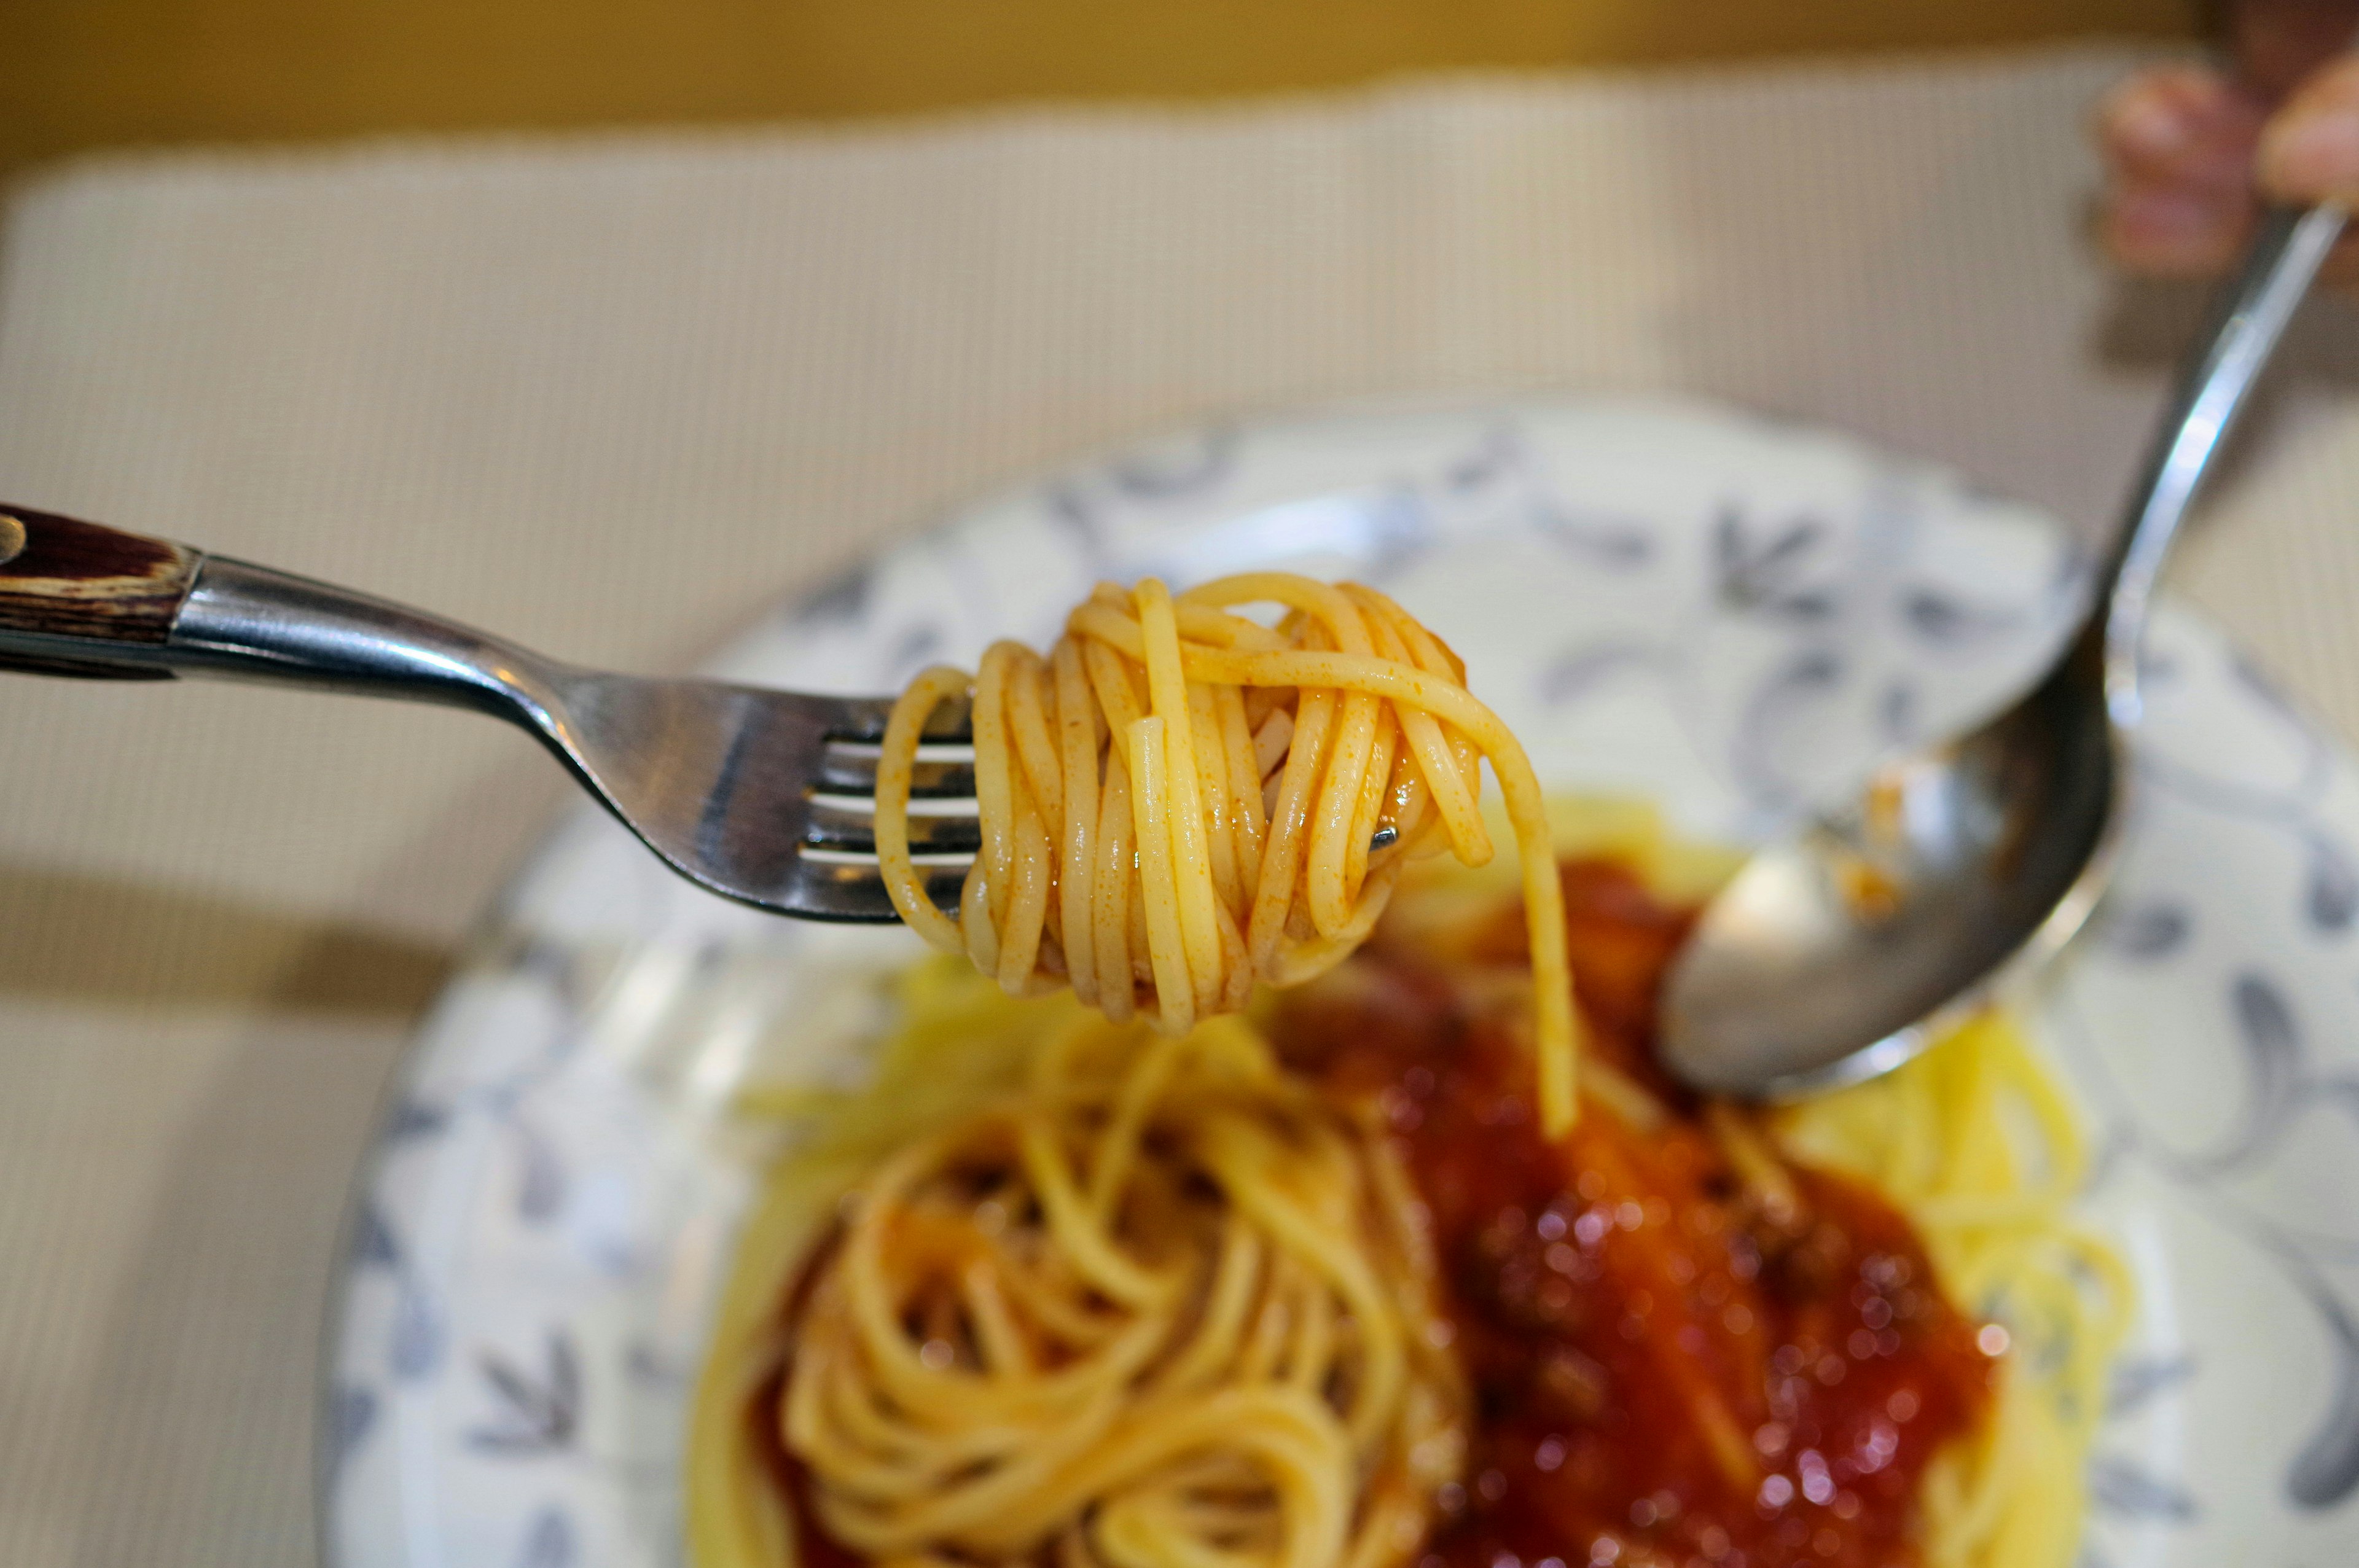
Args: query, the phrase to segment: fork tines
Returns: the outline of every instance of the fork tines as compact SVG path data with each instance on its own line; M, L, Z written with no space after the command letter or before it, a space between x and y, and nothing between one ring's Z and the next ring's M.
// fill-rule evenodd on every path
M914 861L939 880L946 873L964 871L980 849L980 830L974 790L973 752L965 704L945 704L929 725L918 752L909 811L909 835ZM884 720L880 711L871 725L865 713L855 715L851 734L830 737L807 797L809 808L800 858L814 864L875 870L875 788Z

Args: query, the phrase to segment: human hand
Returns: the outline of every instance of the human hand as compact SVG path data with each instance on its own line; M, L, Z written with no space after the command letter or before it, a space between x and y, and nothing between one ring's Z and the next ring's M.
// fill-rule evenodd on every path
M2303 205L2332 200L2359 209L2359 54L2351 51L2359 25L2359 0L2236 0L2230 11L2231 70L2176 63L2143 71L2110 93L2098 111L2096 132L2108 173L2097 226L2104 248L2128 270L2158 276L2202 277L2223 273L2243 251L2263 200ZM2346 240L2332 254L2322 276L2345 284L2359 282L2359 240Z

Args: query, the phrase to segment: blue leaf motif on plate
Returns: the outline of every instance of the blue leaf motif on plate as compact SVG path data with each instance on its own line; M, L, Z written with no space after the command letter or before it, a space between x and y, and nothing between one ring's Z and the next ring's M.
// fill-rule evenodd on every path
M1756 545L1750 539L1741 509L1733 505L1724 506L1718 517L1714 535L1717 597L1723 607L1735 611L1759 611L1791 620L1812 622L1829 618L1837 606L1830 589L1801 580L1828 529L1822 521L1806 516L1796 518Z
M2269 977L2254 969L2237 974L2231 982L2231 1009L2245 1062L2245 1098L2236 1129L2213 1151L2187 1162L2195 1171L2218 1174L2246 1162L2273 1143L2279 1130L2298 1108L2306 1055L2299 1025L2280 987Z
M1363 563L1356 568L1359 580L1376 585L1390 580L1431 546L1437 531L1430 504L1413 489L1406 485L1394 485L1376 496L1367 506Z
M1152 501L1172 500L1201 492L1217 485L1230 472L1241 443L1241 434L1234 426L1206 428L1190 444L1130 453L1110 463L1107 473L1114 488L1124 495Z
M2197 1500L2181 1484L2150 1474L2133 1461L2115 1455L2098 1455L2088 1465L2087 1477L2092 1499L2099 1509L2115 1515L2181 1524L2192 1522L2201 1512Z
M378 1410L376 1396L367 1389L347 1385L337 1385L329 1400L329 1468L332 1476L374 1426Z
M1821 622L1833 618L1838 609L1838 600L1832 591L1812 590L1792 594L1764 605L1764 609L1780 617L1805 622Z
M564 1204L570 1186L563 1162L549 1140L527 1123L518 1121L512 1124L521 1167L516 1199L516 1215L527 1224L543 1225L554 1218Z
M644 1338L631 1343L625 1358L625 1368L634 1379L651 1387L673 1389L685 1385L692 1375L690 1367L677 1358L668 1356Z
M2359 1488L2359 1331L2345 1306L2325 1281L2305 1264L2288 1269L2297 1285L2309 1297L2327 1332L2336 1369L2325 1417L2297 1454L2287 1479L2288 1494L2298 1506L2319 1510L2339 1505Z
M1944 589L1919 587L1904 593L1900 606L1901 620L1919 638L1938 648L1967 648L2009 633L2020 623L2020 618L2012 611L1974 605Z
M579 1428L582 1394L580 1363L571 1336L561 1328L549 1332L538 1373L528 1372L495 1351L481 1352L477 1363L495 1408L493 1419L469 1433L470 1444L485 1452L529 1455L569 1448Z
M2308 834L2308 872L2305 890L2304 913L2312 927L2324 931L2339 932L2349 927L2359 914L2359 871L2343 847L2329 833L2314 827Z
M2130 906L2114 917L2104 931L2112 947L2127 957L2145 960L2165 957L2184 946L2191 933L2194 916L2187 908L2173 903L2152 901Z
M385 1135L388 1141L404 1141L428 1138L440 1133L448 1125L449 1114L445 1108L406 1098L396 1108L387 1122Z
M2229 651L2227 661L2229 672L2237 683L2289 724L2307 733L2309 727L2284 691L2269 675L2255 664L2242 646L2233 646Z
M1069 537L1092 576L1106 576L1111 552L1103 525L1090 500L1074 481L1066 480L1053 482L1045 492L1044 504L1047 517Z
M1512 474L1527 462L1529 455L1520 434L1511 423L1497 423L1485 428L1473 449L1443 465L1443 483L1450 491L1462 492L1481 489Z
M788 621L812 626L848 626L856 622L866 609L875 568L873 562L864 562L844 571L805 596L788 611Z
M1886 741L1900 744L1909 743L1919 740L1921 727L1919 714L1920 701L1917 688L1905 681L1895 680L1878 700L1878 728Z
M1798 704L1830 693L1846 676L1848 665L1842 653L1832 647L1803 648L1769 674L1750 696L1737 722L1730 759L1733 774L1755 805L1782 806L1789 803L1795 792L1778 774L1771 760L1775 738Z
M2135 1414L2165 1393L2191 1379L2197 1368L2196 1357L2189 1354L2165 1357L2143 1357L2125 1358L2114 1368L2108 1389L2105 1406L2106 1420L2121 1420Z
M524 1542L516 1559L517 1568L571 1568L577 1559L577 1534L569 1516L557 1505L547 1505L538 1513L526 1532Z
M576 1011L584 999L582 970L583 956L577 946L538 933L525 935L513 950L511 960L512 972L547 986L565 1002L569 1011Z
M1560 706L1578 701L1627 669L1655 666L1664 662L1660 652L1646 644L1631 641L1613 640L1574 647L1541 671L1539 678L1539 695L1549 706Z
M387 1358L394 1376L404 1380L414 1381L431 1377L440 1364L447 1335L439 1309L428 1291L414 1281L405 1280L397 1291Z
M1528 516L1535 531L1582 559L1610 570L1631 570L1650 563L1657 555L1657 543L1651 524L1644 518L1573 508L1546 498L1533 503Z
M373 1200L363 1199L356 1213L352 1241L352 1255L358 1264L399 1269L404 1261L398 1238Z
M947 641L942 629L933 624L924 624L910 629L903 633L892 651L887 664L891 672L886 684L893 687L903 686L936 659Z

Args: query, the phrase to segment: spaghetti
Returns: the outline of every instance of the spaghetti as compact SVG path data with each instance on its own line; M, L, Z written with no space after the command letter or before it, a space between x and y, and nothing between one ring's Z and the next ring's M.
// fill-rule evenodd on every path
M1478 805L1481 758L1491 761L1520 852L1529 934L1540 1114L1551 1130L1568 1128L1575 1112L1573 1006L1544 803L1527 757L1506 728L1465 689L1463 665L1444 644L1381 592L1277 572L1222 579L1174 597L1152 578L1132 589L1100 584L1046 658L1012 641L993 644L974 676L939 665L919 676L893 708L877 768L875 843L886 885L903 920L942 950L963 953L1015 996L1066 986L1117 1023L1142 1013L1167 1033L1184 1033L1197 1019L1244 1008L1254 983L1296 985L1333 967L1367 937L1411 858L1447 846L1468 866L1488 861L1494 849ZM920 736L938 706L971 691L981 845L953 917L934 907L909 850L908 808ZM1257 602L1284 610L1275 629L1231 612Z
M2080 1476L2134 1295L2122 1263L2067 1215L2088 1156L2063 1094L2016 1027L1988 1014L1886 1078L1775 1112L1698 1101L1664 1077L1651 1055L1655 988L1723 862L1672 838L1642 806L1553 811L1553 839L1575 853L1553 871L1583 1010L1583 1116L1565 1133L1548 1130L1530 1088L1528 924L1500 874L1419 873L1358 952L1310 982L1178 1035L1093 1014L1071 993L1017 1000L961 955L912 967L864 1089L749 1094L748 1109L793 1121L805 1140L773 1173L745 1234L696 1401L687 1473L689 1548L701 1568L1449 1568L1745 1562L1751 1568L2068 1568L2086 1507Z
M840 1230L808 1269L791 1333L731 1369L757 1390L752 1415L803 1479L799 1500L829 1541L880 1564L1052 1562L1063 1568L1380 1568L1401 1562L1425 1536L1435 1489L1454 1478L1463 1414L1451 1368L1430 1334L1431 1260L1396 1168L1377 1145L1307 1087L1280 1073L1260 1036L1235 1018L1169 1037L1060 1009L1058 1021L1032 1033L1022 1087L903 1144L855 1184L841 1206ZM787 1528L766 1492L735 1486L690 1513L699 1563L774 1563ZM714 1474L756 1479L742 1422L699 1432ZM994 1006L978 987L935 984L951 1012L987 1025Z

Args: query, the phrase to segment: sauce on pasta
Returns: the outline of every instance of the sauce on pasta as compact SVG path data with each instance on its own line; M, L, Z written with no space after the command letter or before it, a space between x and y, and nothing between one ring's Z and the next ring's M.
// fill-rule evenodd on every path
M1473 1388L1477 1422L1464 1476L1422 1555L1424 1568L1743 1562L1752 1568L1812 1563L1873 1568L1916 1561L1919 1486L1930 1459L1990 1413L1995 1364L1974 1325L1945 1300L1911 1227L1875 1195L1839 1177L1779 1164L1790 1188L1765 1196L1736 1165L1701 1108L1660 1076L1650 1058L1656 981L1688 925L1620 867L1594 861L1569 863L1562 876L1593 1080L1623 1079L1660 1111L1642 1130L1623 1115L1584 1114L1567 1141L1546 1140L1529 1111L1513 1018L1450 973L1378 938L1358 960L1284 1003L1276 1036L1288 1059L1348 1096L1375 1101L1402 1147L1431 1219L1460 1360ZM1476 962L1517 936L1508 918L1473 946Z

